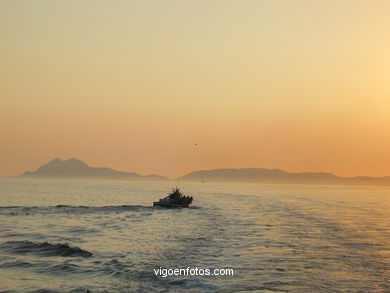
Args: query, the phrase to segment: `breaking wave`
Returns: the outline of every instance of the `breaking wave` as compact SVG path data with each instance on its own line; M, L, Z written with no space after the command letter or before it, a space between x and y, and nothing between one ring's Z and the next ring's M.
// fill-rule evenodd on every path
M51 256L74 257L91 257L92 253L86 250L84 250L78 247L68 245L67 243L63 244L61 243L57 244L53 244L46 242L17 241L10 241L4 243L0 245L0 248L16 254L35 254L41 256Z

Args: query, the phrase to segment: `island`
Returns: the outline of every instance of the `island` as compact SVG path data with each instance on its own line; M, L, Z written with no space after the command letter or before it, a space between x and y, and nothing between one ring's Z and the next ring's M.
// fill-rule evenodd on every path
M35 171L27 171L20 175L22 177L83 177L81 178L92 177L118 179L141 180L170 180L166 177L154 174L148 175L141 175L137 173L133 172L127 172L114 170L110 168L104 167L92 167L88 165L83 161L76 158L72 158L67 160L63 160L56 158L45 164L40 167Z
M321 172L290 173L279 169L253 168L243 168L241 169L223 169L203 170L195 171L178 178L176 180L183 181L212 182L243 182L266 183L279 183L302 184L326 184L367 185L390 185L390 176L380 177L370 177L366 176L350 177L343 177L337 176L331 173Z

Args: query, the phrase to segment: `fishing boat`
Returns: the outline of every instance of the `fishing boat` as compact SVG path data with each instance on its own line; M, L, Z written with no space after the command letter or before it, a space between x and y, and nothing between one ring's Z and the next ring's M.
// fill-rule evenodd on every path
M187 207L191 204L193 200L192 196L187 196L183 195L179 188L175 187L172 191L167 197L161 199L157 202L153 202L153 206L157 206L171 208L176 208L183 207L181 208Z

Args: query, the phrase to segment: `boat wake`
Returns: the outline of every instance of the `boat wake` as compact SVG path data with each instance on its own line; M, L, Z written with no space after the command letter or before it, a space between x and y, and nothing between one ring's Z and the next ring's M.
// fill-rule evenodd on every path
M152 206L131 205L109 206L103 206L99 207L89 206L83 206L61 205L54 206L39 207L35 206L0 206L0 215L12 215L16 216L21 215L28 215L38 213L56 213L54 214L63 213L73 213L77 214L94 213L112 213L110 212L116 213L129 211L144 210L154 209Z

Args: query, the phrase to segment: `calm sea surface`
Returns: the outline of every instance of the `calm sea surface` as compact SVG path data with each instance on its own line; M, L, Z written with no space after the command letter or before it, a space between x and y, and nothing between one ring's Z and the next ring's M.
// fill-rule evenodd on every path
M183 192L194 197L194 207L187 209L167 209L151 207L153 201L166 195L175 184L171 182L143 182L19 179L0 179L0 292L152 292L156 291L225 292L251 291L272 292L390 292L390 188L382 187L279 185L191 183L180 183ZM154 274L154 268L234 268L234 276L176 276L163 278Z

